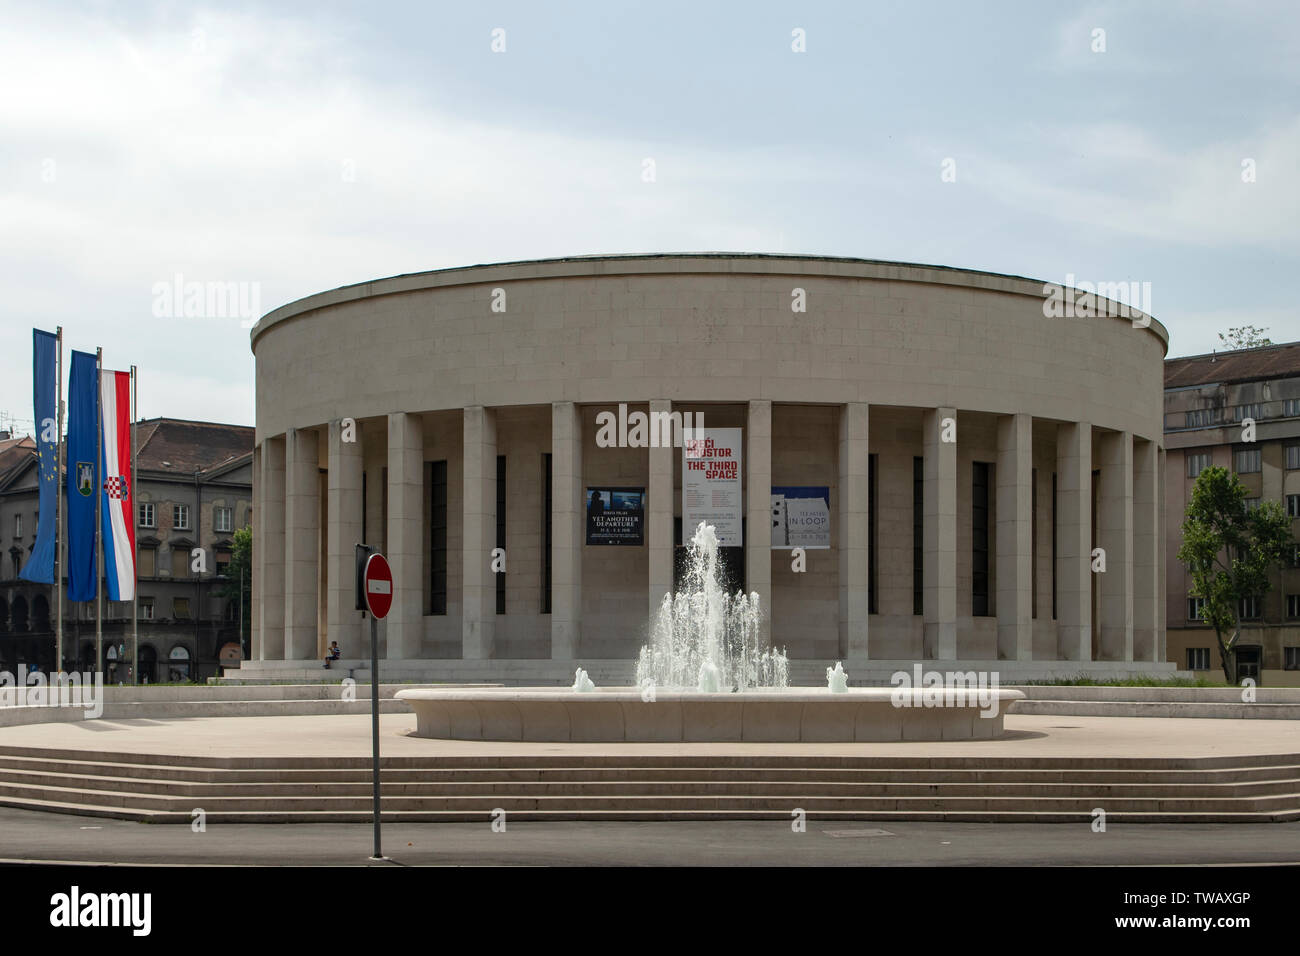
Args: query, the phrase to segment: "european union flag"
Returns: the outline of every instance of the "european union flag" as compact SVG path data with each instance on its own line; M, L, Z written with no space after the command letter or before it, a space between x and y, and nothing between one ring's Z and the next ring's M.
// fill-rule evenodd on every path
M19 579L42 584L54 584L56 532L56 508L58 489L58 467L57 384L56 369L58 340L55 334L33 329L33 389L40 476L36 541L30 556L19 574Z

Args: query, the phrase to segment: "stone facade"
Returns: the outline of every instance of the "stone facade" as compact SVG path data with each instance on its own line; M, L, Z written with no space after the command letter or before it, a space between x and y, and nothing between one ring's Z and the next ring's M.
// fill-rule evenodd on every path
M252 428L157 418L135 424L138 453L136 530L141 677L152 683L201 678L218 673L220 649L240 642L237 603L219 595L234 532L252 521ZM18 580L18 572L35 542L38 504L36 451L33 445L0 474L0 528L6 532L0 559L0 666L12 670L20 663L49 672L55 657L55 588ZM131 603L104 600L102 629L105 673L108 680L131 681L125 664L133 659ZM95 602L73 603L64 601L64 668L86 670L94 667L96 637ZM196 571L193 550L203 548L203 561ZM238 663L231 651L225 663Z
M1168 570L1166 600L1169 659L1184 668L1205 671L1209 679L1222 679L1221 657L1213 629L1192 617L1189 574L1176 556L1181 544L1180 527L1199 468L1209 464L1237 471L1251 498L1278 501L1293 519L1293 535L1300 538L1300 342L1284 345L1168 360L1166 364L1165 439L1170 454L1164 479L1167 510L1163 541ZM1297 549L1273 578L1271 590L1248 610L1238 642L1241 677L1251 676L1264 686L1300 686L1300 553ZM1246 419L1254 420L1254 441L1244 441ZM1238 457L1238 451L1259 453Z
M681 449L599 447L595 416L618 408L704 412L706 427L743 429L746 533L738 569L768 610L770 637L810 674L839 658L856 662L859 677L908 661L980 662L1021 677L1055 673L1168 671L1159 612L1164 577L1154 533L1162 504L1161 366L1168 338L1158 322L1114 317L1046 318L1041 282L937 267L830 258L707 254L567 259L473 267L398 277L321 293L271 312L253 329L257 390L255 614L252 672L319 657L332 639L350 660L369 655L361 614L351 609L349 572L357 531L389 556L396 577L395 611L381 627L382 652L388 661L424 661L427 675L466 673L465 662L549 663L632 660L645 640L649 611L673 584L675 548L681 545ZM808 551L806 571L794 572L790 553L770 548L769 496L772 485L828 486L833 529L831 550ZM646 541L641 547L586 546L582 493L595 485L647 489ZM489 558L497 539L497 460L504 459L506 573L502 614ZM1107 572L1092 573L1093 547L1107 551ZM356 425L355 444L340 438L348 419ZM434 524L445 500L445 529Z

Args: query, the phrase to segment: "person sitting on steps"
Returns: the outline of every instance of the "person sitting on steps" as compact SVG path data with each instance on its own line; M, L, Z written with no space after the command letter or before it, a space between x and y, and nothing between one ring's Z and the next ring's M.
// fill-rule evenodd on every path
M323 667L329 670L330 662L340 659L341 651L336 641L333 641L330 646L325 657Z

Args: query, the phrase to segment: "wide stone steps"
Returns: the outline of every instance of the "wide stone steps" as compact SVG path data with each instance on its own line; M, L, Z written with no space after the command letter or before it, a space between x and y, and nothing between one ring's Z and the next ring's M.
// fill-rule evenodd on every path
M953 758L674 754L628 755L524 755L385 758L382 771L382 805L385 821L490 820L493 810L504 809L513 820L642 819L789 819L797 807L814 819L1085 822L1099 806L1116 822L1265 822L1300 819L1300 755L1102 761L1097 758ZM194 809L203 809L207 822L367 822L372 808L368 759L360 757L180 757L0 746L0 805L153 822L190 823Z

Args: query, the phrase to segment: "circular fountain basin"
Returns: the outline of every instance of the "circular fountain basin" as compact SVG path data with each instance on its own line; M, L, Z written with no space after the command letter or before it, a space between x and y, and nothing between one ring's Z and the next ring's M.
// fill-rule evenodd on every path
M407 689L395 694L412 708L418 721L415 736L445 739L500 741L597 742L861 742L874 741L988 739L1003 734L1003 715L1012 702L1025 697L1020 691L987 689L981 698L975 691L883 688L854 688L845 693L832 693L824 688L788 688L729 693L657 690L654 701L645 701L637 688L611 688L585 692L548 688Z

